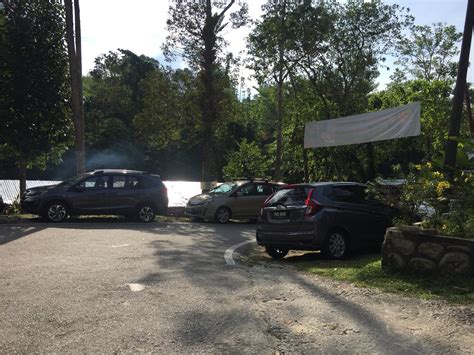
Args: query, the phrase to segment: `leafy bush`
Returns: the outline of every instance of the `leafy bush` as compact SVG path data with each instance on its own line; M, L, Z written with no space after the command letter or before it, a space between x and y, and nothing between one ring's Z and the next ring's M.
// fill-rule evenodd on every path
M227 158L228 163L223 170L224 176L227 181L241 177L258 177L263 178L267 176L267 171L269 167L269 162L266 156L261 151L255 142L248 142L244 138L239 145L239 149L230 153Z
M408 180L401 197L400 204L402 209L410 212L402 214L405 218L399 222L406 223L413 223L417 217L422 217L422 226L437 229L442 234L459 237L474 238L474 175L473 171L456 171L454 178L451 182L444 173L438 170L430 163L415 166L415 171L410 174Z

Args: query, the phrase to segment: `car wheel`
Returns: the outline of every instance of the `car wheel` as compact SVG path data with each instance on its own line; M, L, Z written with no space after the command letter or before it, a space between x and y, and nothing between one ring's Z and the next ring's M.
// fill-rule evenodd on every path
M144 222L148 223L153 221L155 217L155 211L154 207L150 204L142 204L137 210L137 217L140 222Z
M349 244L349 240L345 232L338 230L333 230L329 232L324 245L323 253L328 257L332 259L344 259L349 253L350 249Z
M46 221L55 223L60 222L66 220L69 214L68 208L66 204L64 202L60 201L56 201L52 202L47 206L44 214L43 217Z
M290 249L284 248L278 248L266 246L265 248L267 253L274 259L281 259L285 257L288 254L289 250Z
M221 207L216 211L215 218L216 222L221 223L223 224L228 222L230 218L231 214L229 208L225 207Z

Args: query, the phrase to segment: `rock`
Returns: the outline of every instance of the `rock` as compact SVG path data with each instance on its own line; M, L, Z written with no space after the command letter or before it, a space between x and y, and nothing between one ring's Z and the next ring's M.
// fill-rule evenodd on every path
M422 234L429 235L437 235L439 234L437 230L436 229L432 229L426 228L428 229L422 229L421 232Z
M430 242L426 242L421 244L418 246L418 252L424 256L426 256L437 261L441 256L444 250L444 246L434 243Z
M402 256L395 252L390 252L385 255L382 256L382 267L392 270L401 270L405 269L406 265L406 262Z
M433 273L436 269L436 264L432 261L427 259L421 258L412 258L409 263L409 267L414 271L418 273L424 274L428 274Z
M467 247L459 245L451 245L453 246L448 246L447 249L450 252L458 252L465 253L469 254L471 251L471 249Z
M394 247L402 254L406 256L413 254L415 250L415 243L410 240L405 239L398 237L394 238L390 238L391 241Z
M456 274L467 275L472 273L472 266L470 258L467 254L459 252L447 252L443 257L439 263L439 268L441 272L449 274L454 273Z
M416 226L399 226L398 229L404 232L417 233L419 233L421 229L420 227Z

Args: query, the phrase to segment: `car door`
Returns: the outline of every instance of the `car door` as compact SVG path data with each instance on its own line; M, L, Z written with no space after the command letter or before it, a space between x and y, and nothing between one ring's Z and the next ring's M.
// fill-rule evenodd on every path
M263 204L268 197L274 193L274 189L272 185L267 183L257 183L256 186L256 195L255 202L251 207L251 212L252 216L258 216L263 205Z
M129 188L129 176L123 175L111 175L111 187L108 191L108 194L104 197L107 199L106 203L111 214L112 213L125 213L133 204L132 202L136 194L133 190Z
M81 181L71 189L72 195L70 199L70 203L73 210L79 213L102 213L108 209L108 202L107 195L110 184L110 176L99 175L97 176L90 177Z
M256 216L259 214L254 212L256 210L255 205L259 206L258 205L258 201L262 198L258 196L255 183L252 182L244 184L238 188L229 196L228 200L227 205L230 209L233 217L251 217Z
M253 218L257 218L259 214L264 201L273 193L273 189L269 184L261 182L253 182L242 188L243 196L242 195L241 206L242 208L241 215L247 217Z
M369 242L372 240L378 242L382 242L387 228L392 225L392 217L394 213L393 209L379 201L374 198L367 196L364 191L364 196L363 203L368 210L371 217L371 223L372 239L367 241Z
M333 199L336 210L332 218L332 225L346 229L352 236L357 238L357 242L363 242L372 238L374 234L372 210L363 204L363 196L361 196L361 190L359 185L343 184L333 186L332 200Z

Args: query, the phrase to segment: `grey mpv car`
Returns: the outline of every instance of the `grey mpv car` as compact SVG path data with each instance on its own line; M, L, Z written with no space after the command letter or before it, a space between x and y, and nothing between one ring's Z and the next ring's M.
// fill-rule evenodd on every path
M123 215L135 218L143 222L150 222L155 218L155 214L162 214L166 213L168 205L167 189L158 175L154 175L139 171L111 169L107 169L84 173L74 178L52 186L45 186L28 189L21 199L21 204L23 212L40 215L48 222L61 222L71 215Z
M383 240L386 229L392 224L392 218L396 211L392 208L370 198L366 193L366 186L358 183L321 182L317 183L291 185L284 187L276 193L267 201L262 209L257 225L256 238L259 245L265 246L267 253L272 257L278 259L284 257L290 249L299 250L320 250L329 257L335 259L341 259L347 256L351 251L371 246L380 246Z
M213 220L219 223L227 223L230 218L243 219L257 219L261 208L265 200L276 191L279 185L275 183L271 183L267 181L259 181L250 180L246 181L237 181L224 183L209 192L192 197L187 203L185 211L185 215L200 220L208 219Z

